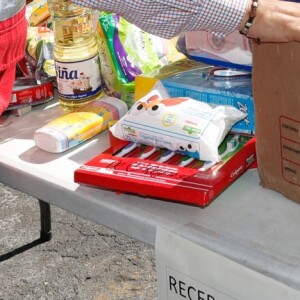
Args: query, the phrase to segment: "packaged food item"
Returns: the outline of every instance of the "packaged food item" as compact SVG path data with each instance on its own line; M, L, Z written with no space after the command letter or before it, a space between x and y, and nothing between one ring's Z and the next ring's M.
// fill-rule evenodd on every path
M48 80L44 81L40 81L33 77L19 77L15 79L10 101L9 105L7 109L8 110L16 109L27 106L32 106L44 103L51 101L54 97L54 90L53 81Z
M26 4L26 18L28 21L28 25L31 26L41 26L50 16L50 14L48 8L47 0L35 0L31 1L27 1Z
M18 68L23 76L33 76L39 79L46 79L50 78L54 79L56 75L55 71L53 54L54 40L54 35L52 30L48 28L42 26L38 27L29 26L27 30L26 49L24 57L18 64Z
M214 161L219 162L221 157L218 151L219 146L235 122L236 123L247 116L235 107L222 105L212 106L206 103L185 97L177 98L162 99L151 92L134 104L134 105L123 118L110 128L110 130L114 136L120 139L167 149L185 155L206 161Z
M125 101L130 108L133 105L135 86L134 80L137 75L147 73L156 69L160 69L161 67L184 57L182 53L178 52L176 48L177 37L167 40L157 36L152 35L142 30L119 15L105 12L101 12L97 29L98 29L99 50L101 63L101 73L103 77L103 83L106 94L118 97Z
M134 94L134 80L135 76L144 72L160 67L160 62L151 42L150 35L134 25L130 23L122 17L116 14L101 12L99 19L99 24L98 28L99 34L99 49L101 62L101 71L107 94L116 96L123 99L127 103L128 107L132 106Z
M114 120L119 120L127 111L127 105L121 99L110 97L104 97L87 104L87 105L65 115L61 116L35 131L34 138L35 143L39 148L48 152L59 153L71 148L82 143L92 137L107 129L110 122Z

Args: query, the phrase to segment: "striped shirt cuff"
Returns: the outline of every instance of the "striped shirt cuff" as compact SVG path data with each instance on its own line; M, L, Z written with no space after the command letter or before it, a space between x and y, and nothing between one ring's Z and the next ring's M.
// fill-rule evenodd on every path
M237 28L244 16L248 5L248 0L199 0L199 8L200 6L199 14L193 17L188 26L192 29L188 31L202 30L207 31L211 33L216 36L221 37L226 35L232 32Z

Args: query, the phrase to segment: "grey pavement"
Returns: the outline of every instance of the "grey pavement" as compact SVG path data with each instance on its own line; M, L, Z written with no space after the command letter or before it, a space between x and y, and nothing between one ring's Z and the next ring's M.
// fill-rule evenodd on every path
M38 243L40 225L38 200L34 198L0 184L0 300L61 300L65 299L80 300L148 300L157 299L156 292L156 277L154 248L102 226L81 218L55 207L51 206L53 236L51 241L44 243Z

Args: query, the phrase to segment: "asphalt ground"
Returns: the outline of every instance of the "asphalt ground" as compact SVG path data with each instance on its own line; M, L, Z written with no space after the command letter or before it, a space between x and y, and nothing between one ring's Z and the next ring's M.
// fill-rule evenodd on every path
M39 243L40 224L39 205L37 199L0 184L0 300L60 300L64 299L81 300L148 300L157 299L156 284L155 255L153 247L140 242L55 207L51 206L52 224L52 238L49 242Z

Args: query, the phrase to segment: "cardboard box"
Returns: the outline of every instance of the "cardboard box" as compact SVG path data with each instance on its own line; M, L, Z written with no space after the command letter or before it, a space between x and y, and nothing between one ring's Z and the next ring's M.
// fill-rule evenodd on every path
M247 117L233 125L232 130L233 132L253 135L255 132L254 105L252 94L252 86L251 77L241 77L241 79L233 78L235 79L225 79L226 77L221 79L214 76L207 77L208 70L202 69L191 70L161 80L162 83L171 97L188 97L214 105L230 105L247 114Z
M155 152L148 152L149 146L135 144L127 141L114 141L111 147L102 153L94 157L76 170L74 176L74 181L78 183L85 184L114 191L127 193L154 198L160 198L166 200L205 207L248 169L253 167L256 161L255 148L255 138L240 136L238 140L237 148L233 151L228 153L226 151L228 142L236 138L229 135L220 146L226 154L219 163L214 163L195 160L190 161L180 154L176 154L163 163L160 159L166 150L154 148ZM142 155L147 152L150 155L146 157ZM124 151L129 146L130 152Z
M182 59L164 66L160 69L154 70L146 74L137 75L135 78L135 86L136 86L135 90L134 101L136 101L143 97L150 92L150 91L155 85L159 80L185 72L190 70L205 69L211 68L212 66L193 60L186 58Z
M257 142L257 154L259 175L263 186L277 191L289 198L300 203L300 66L300 43L288 43L286 44L268 44L254 45L253 54L253 93L255 101L256 134Z

